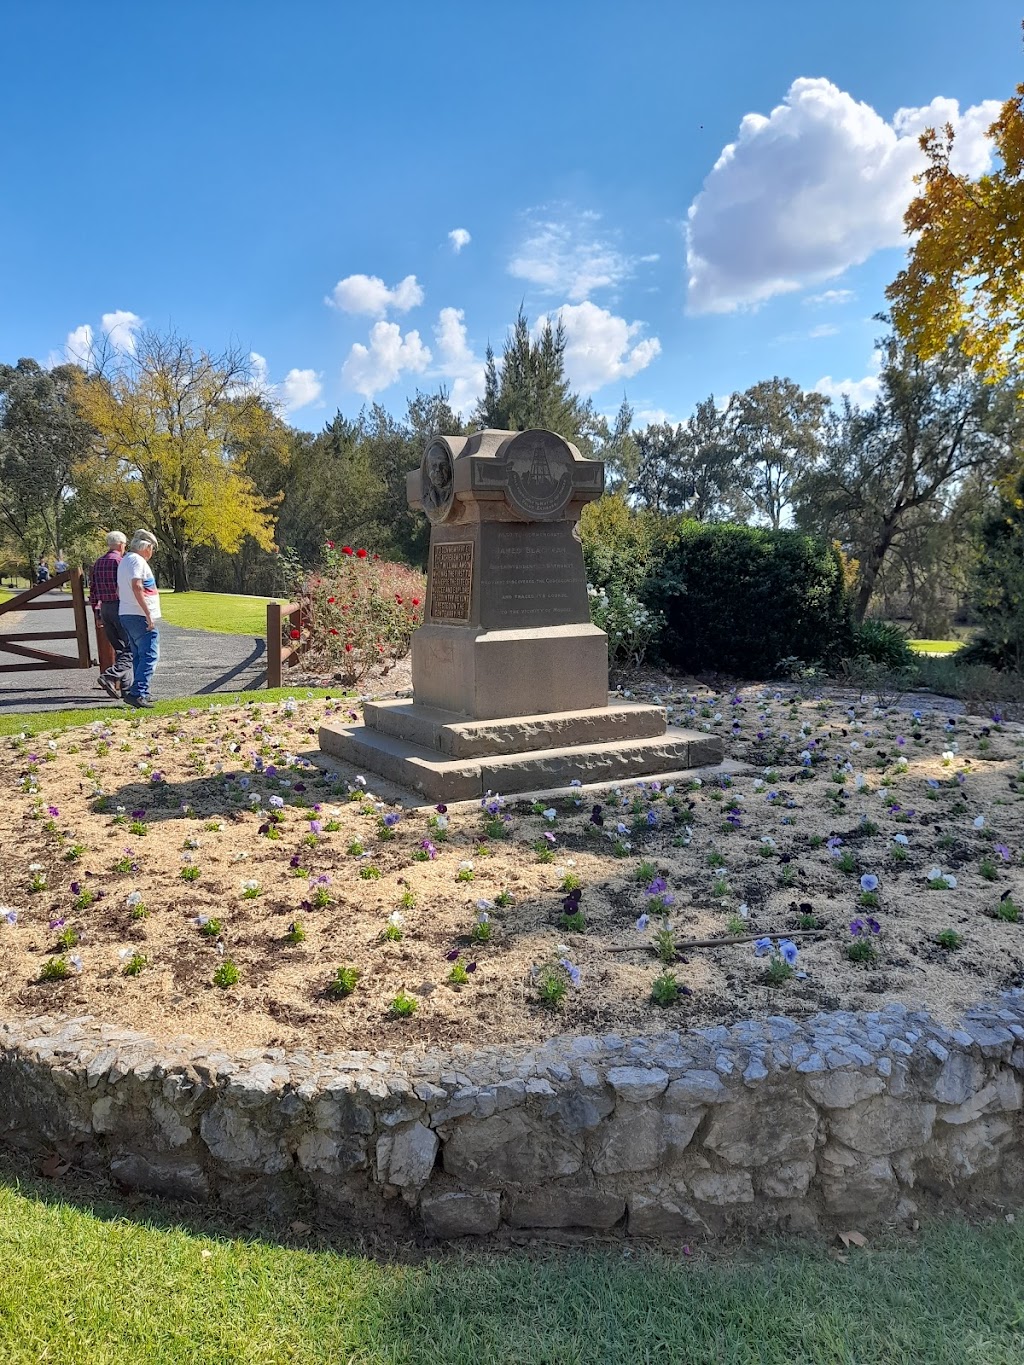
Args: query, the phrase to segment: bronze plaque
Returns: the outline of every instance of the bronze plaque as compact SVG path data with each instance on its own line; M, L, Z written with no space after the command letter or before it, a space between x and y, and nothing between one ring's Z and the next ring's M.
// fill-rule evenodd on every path
M472 602L473 542L442 542L432 545L429 580L430 594L430 620L465 624L469 622Z

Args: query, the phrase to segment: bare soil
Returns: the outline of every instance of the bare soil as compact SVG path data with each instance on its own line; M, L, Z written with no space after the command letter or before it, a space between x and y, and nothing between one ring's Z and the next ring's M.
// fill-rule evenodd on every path
M476 804L439 811L400 803L371 775L315 767L317 726L326 713L351 710L352 703L305 699L157 718L136 714L51 736L2 741L0 777L7 795L0 816L0 1017L88 1013L154 1034L199 1037L224 1044L369 1048L529 1041L564 1032L632 1032L837 1008L878 1008L895 999L952 1020L964 1005L1024 981L1024 728L986 718L881 708L848 698L804 699L757 686L723 692L683 680L638 678L630 690L669 706L677 723L722 732L735 774L675 788L640 784L537 803L508 800L492 824ZM727 937L730 927L779 939L799 930L794 975L774 986L752 943L678 949L674 963L662 963L654 950L655 931L667 928L674 941ZM667 1008L652 1003L652 985L668 969L685 992ZM339 966L360 973L354 992L336 999L326 991ZM567 889L578 883L582 929L565 923ZM554 1009L539 999L545 973L566 990ZM847 949L862 937L875 951L869 962L851 962ZM417 1003L410 1017L395 1018L390 1006L403 991ZM878 877L877 904L861 904L863 875ZM1007 899L1023 908L1020 924L994 916ZM238 983L220 988L213 975L230 962ZM41 979L59 958L70 973L63 981ZM957 884L933 890L928 873L935 867ZM456 963L466 968L466 985L448 982ZM661 914L657 877L673 902ZM938 942L951 929L957 946Z

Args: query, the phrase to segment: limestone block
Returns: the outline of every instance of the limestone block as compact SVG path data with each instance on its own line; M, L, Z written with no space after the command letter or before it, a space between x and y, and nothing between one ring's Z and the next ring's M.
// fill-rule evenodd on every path
M1013 1124L1001 1115L990 1115L953 1129L938 1144L942 1156L941 1165L946 1167L950 1179L964 1179L995 1170L1001 1166L1005 1150L1013 1140L1014 1133Z
M966 1102L971 1095L982 1088L985 1075L985 1065L965 1051L952 1054L940 1069L932 1088L932 1096L939 1104L960 1105Z
M634 1103L649 1100L665 1092L669 1079L668 1074L660 1069L631 1066L611 1067L607 1073L607 1080L614 1090L619 1100Z
M625 1213L626 1201L622 1196L587 1187L550 1186L516 1198L513 1202L507 1219L515 1227L565 1228L570 1227L605 1229L613 1227Z
M1019 1110L1022 1106L1022 1084L1011 1072L1002 1070L989 1083L972 1094L961 1104L941 1109L938 1114L941 1122L952 1125L970 1123L984 1114Z
M212 1155L226 1166L254 1174L269 1174L285 1170L290 1164L289 1154L279 1140L252 1121L249 1115L220 1099L203 1114L200 1125L201 1137Z
M823 1108L834 1109L848 1108L868 1098L881 1094L885 1089L885 1082L877 1074L842 1070L808 1076L805 1085L807 1092L812 1100Z
M380 1139L377 1145L378 1179L406 1190L419 1190L427 1183L433 1170L439 1145L438 1135L422 1123L417 1122L410 1127Z
M658 1196L634 1195L629 1200L628 1232L630 1236L663 1239L693 1236L707 1231L707 1224L691 1206Z
M204 1200L209 1196L209 1183L203 1170L195 1161L179 1157L151 1154L147 1158L134 1152L116 1156L110 1163L111 1176L124 1187L173 1198Z
M883 1156L908 1147L922 1146L930 1137L936 1114L936 1105L878 1095L851 1108L836 1111L831 1118L831 1132L836 1139L855 1151Z
M470 1193L461 1191L439 1194L428 1194L423 1197L420 1207L425 1229L430 1235L445 1239L469 1235L484 1235L496 1230L500 1222L500 1195L495 1192Z
M459 1124L443 1148L444 1170L475 1186L536 1185L558 1177L576 1174L582 1163L581 1148L574 1139L560 1133L554 1125L538 1121L517 1110L509 1110L484 1120L465 1120Z
M543 1117L558 1116L569 1134L582 1134L597 1127L614 1109L614 1100L611 1095L600 1089L563 1089L541 1107L540 1113Z
M791 1093L780 1092L775 1096L762 1089L753 1096L745 1092L731 1103L713 1111L703 1144L730 1164L737 1166L757 1166L807 1155L814 1149L818 1123L817 1111L805 1098Z
M876 1213L895 1199L898 1187L891 1163L883 1157L877 1156L868 1157L835 1143L830 1143L821 1154L819 1167L822 1195L828 1212L833 1215L866 1215Z
M666 1147L666 1130L661 1112L652 1107L631 1105L618 1107L615 1113L601 1128L596 1136L598 1145L592 1164L595 1172L602 1175L633 1171L647 1171L656 1169L664 1159Z
M337 1176L365 1168L367 1161L367 1149L365 1140L356 1136L335 1136L316 1129L302 1136L295 1153L300 1167L307 1171Z
M815 1174L816 1166L814 1160L801 1160L781 1164L777 1167L765 1169L759 1176L759 1186L762 1193L769 1197L779 1199L788 1199L797 1198L805 1194Z
M704 1108L683 1109L676 1113L664 1114L663 1119L665 1138L665 1162L670 1163L680 1159L688 1148L706 1112Z
M669 1085L666 1091L663 1106L665 1112L674 1112L697 1105L722 1103L729 1098L729 1094L719 1075L713 1071L694 1070L689 1072Z
M694 1198L701 1202L713 1205L728 1205L754 1202L754 1194L751 1176L748 1171L735 1171L722 1173L709 1170L690 1173L688 1177L689 1188Z

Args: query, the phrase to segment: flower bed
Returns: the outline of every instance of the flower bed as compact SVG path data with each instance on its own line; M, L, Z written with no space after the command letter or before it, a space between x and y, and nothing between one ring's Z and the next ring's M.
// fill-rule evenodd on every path
M734 773L674 787L643 783L595 798L581 793L547 803L491 802L449 811L408 809L374 796L372 779L324 772L308 761L320 719L351 704L305 700L158 718L138 715L45 738L4 741L0 771L8 796L0 821L5 858L0 874L0 1018L86 1013L164 1037L188 1033L242 1046L409 1047L463 1039L479 1044L535 1041L566 1033L642 1032L900 1002L926 1006L937 1021L953 1021L963 1003L1020 984L1024 967L1023 734L1017 725L788 697L755 687L723 696L702 690L665 697L682 723L724 731Z

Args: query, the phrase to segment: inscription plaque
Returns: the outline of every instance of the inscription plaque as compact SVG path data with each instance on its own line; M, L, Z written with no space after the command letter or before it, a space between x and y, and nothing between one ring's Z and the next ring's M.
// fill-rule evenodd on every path
M472 596L473 542L442 542L432 545L429 577L430 597L430 619L465 624L470 620Z
M481 573L481 624L486 628L524 628L570 624L586 621L589 613L581 545L573 537L571 525L567 521L543 524L522 525L515 523L493 524L482 548Z

